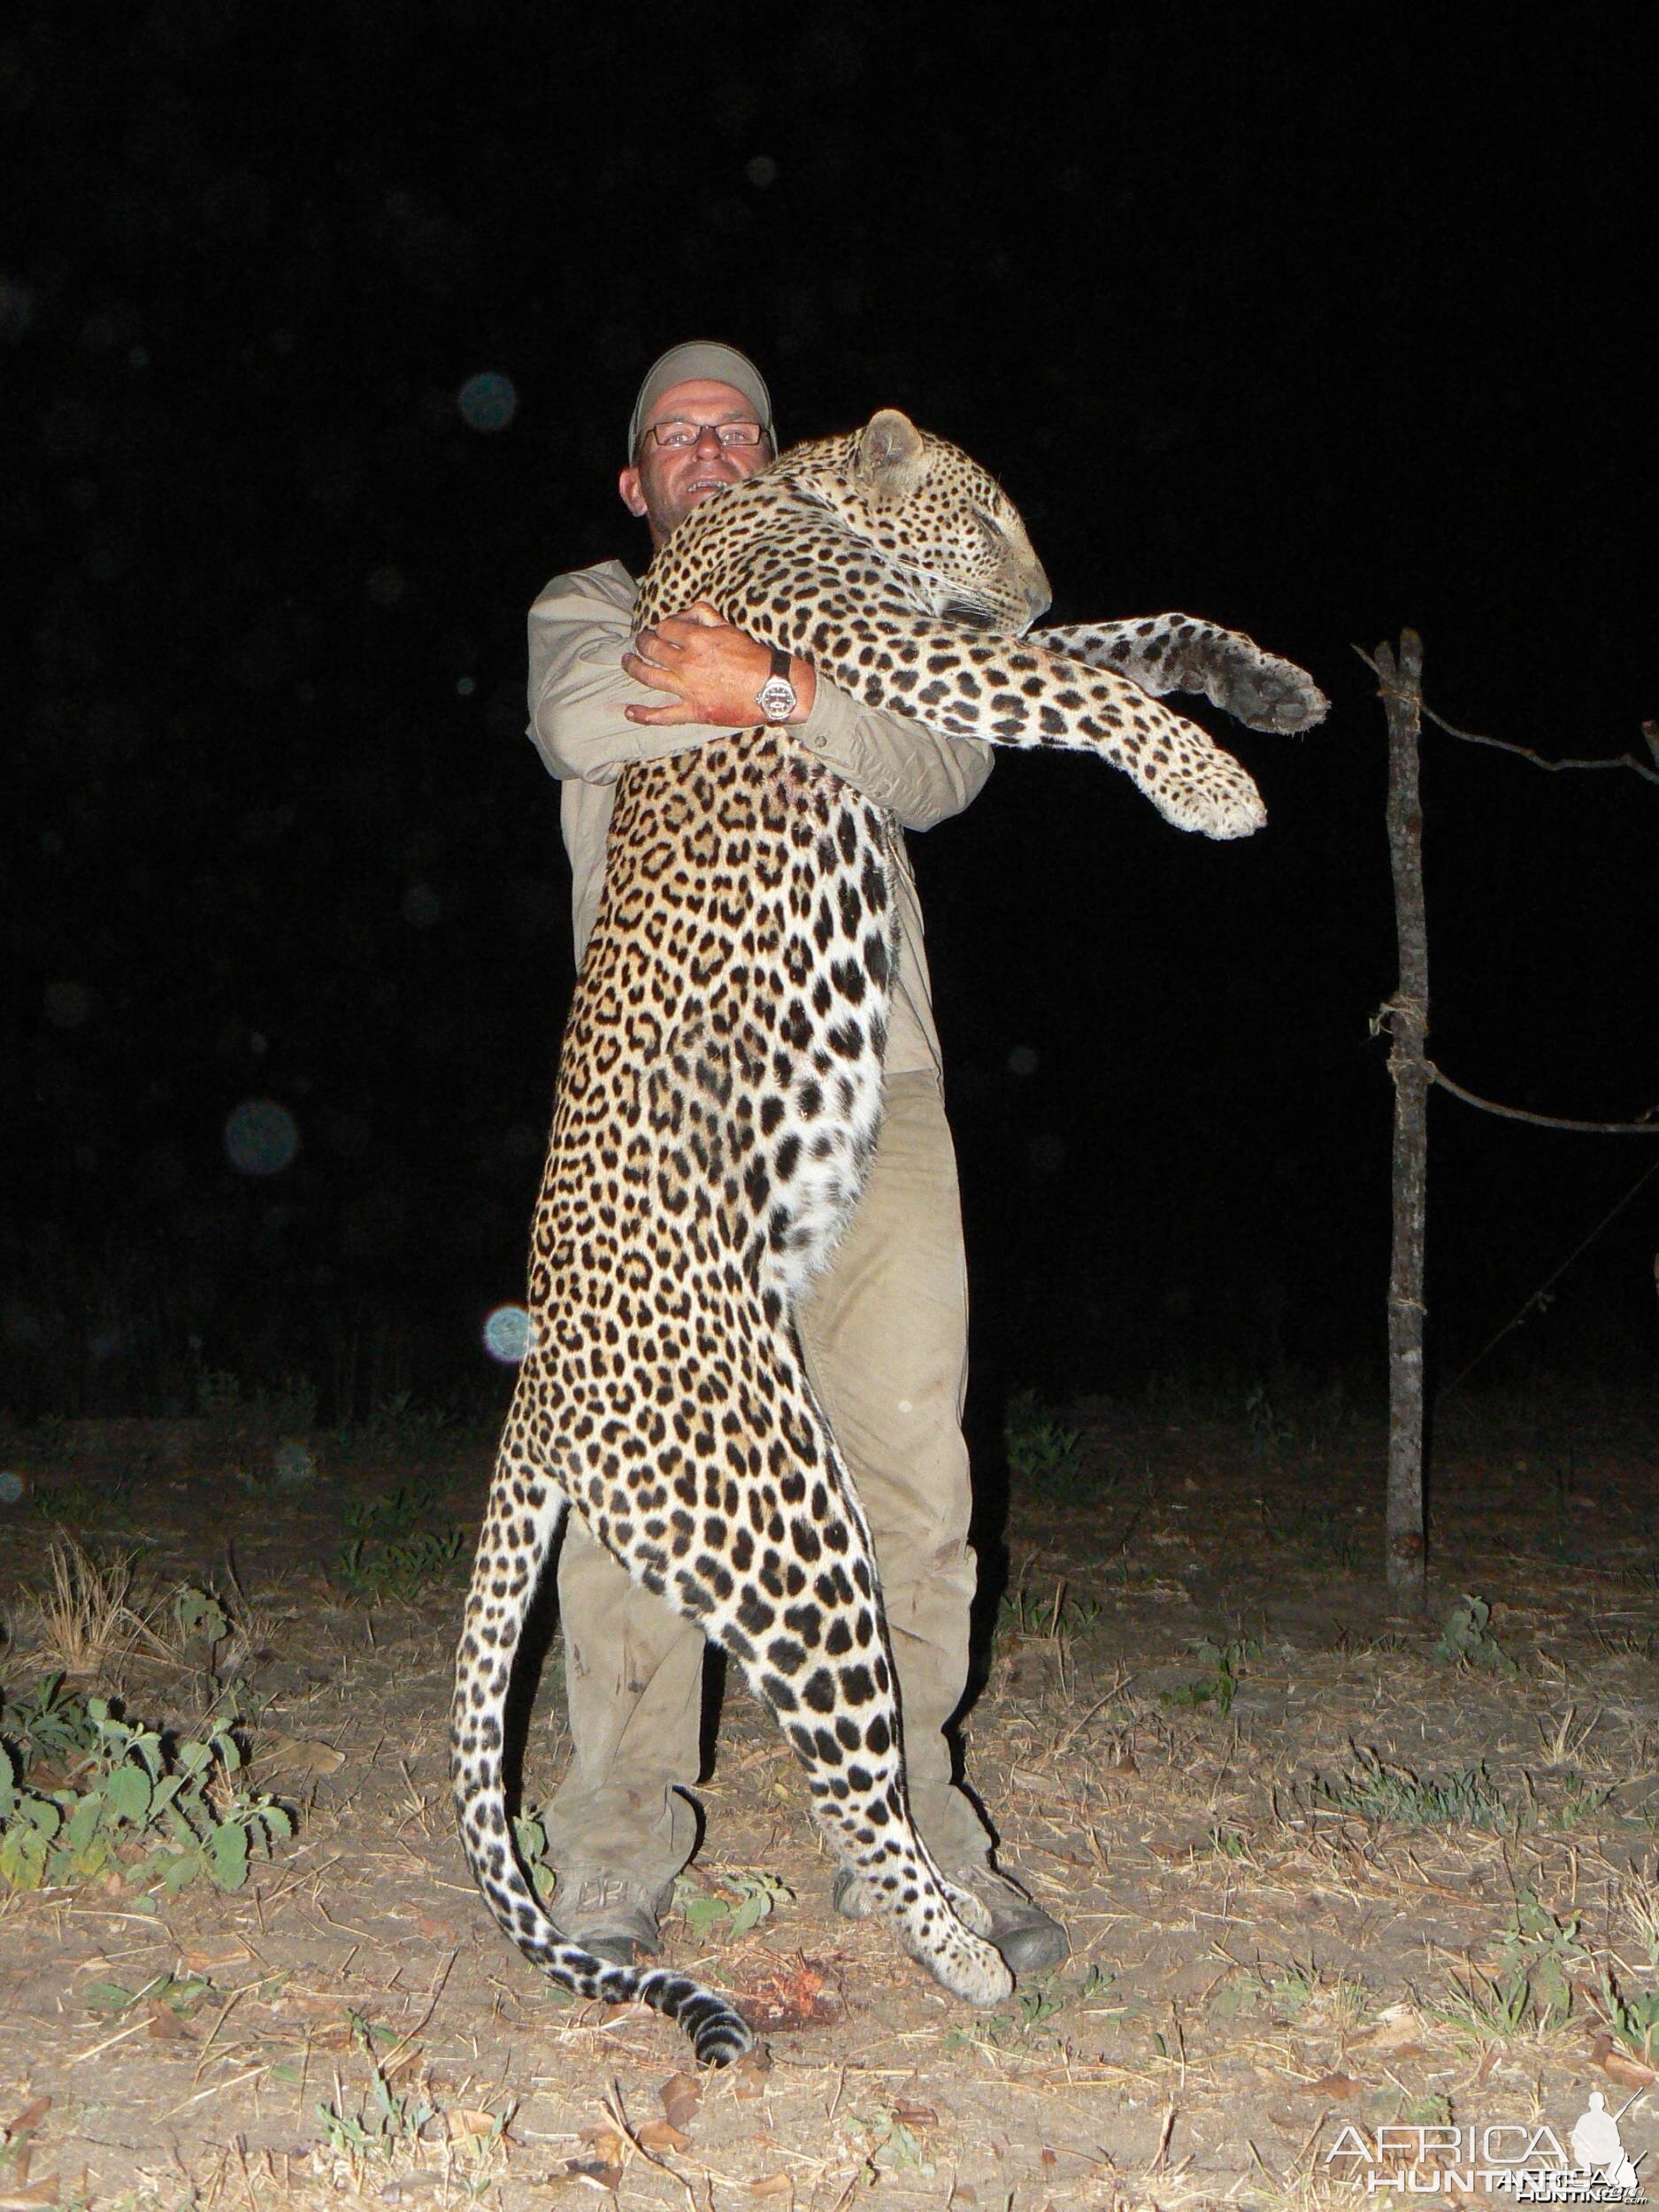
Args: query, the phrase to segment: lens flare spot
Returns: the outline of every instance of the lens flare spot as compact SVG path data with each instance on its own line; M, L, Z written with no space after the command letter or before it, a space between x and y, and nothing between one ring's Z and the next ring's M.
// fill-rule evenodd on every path
M483 1327L483 1343L490 1356L503 1364L517 1364L524 1360L531 1346L534 1325L528 1313L520 1306L504 1305L491 1312Z
M518 395L511 379L498 371L482 371L467 379L457 393L457 405L465 422L472 429L487 434L501 431L511 423L517 411Z
M257 1098L243 1101L234 1108L225 1124L224 1141L227 1157L238 1172L257 1177L277 1174L291 1164L301 1145L297 1125L290 1110L277 1101Z

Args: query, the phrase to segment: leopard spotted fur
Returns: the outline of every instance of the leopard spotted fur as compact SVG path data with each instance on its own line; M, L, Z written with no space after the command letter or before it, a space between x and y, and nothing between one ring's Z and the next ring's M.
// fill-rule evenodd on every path
M976 1901L945 1882L910 1819L895 1684L869 1530L833 1433L806 1381L790 1316L851 1212L876 1139L895 949L891 818L825 769L787 727L731 734L623 772L611 826L604 889L569 1018L530 1263L531 1339L507 1417L460 1643L453 1717L453 1775L468 1859L501 1926L557 1983L592 1998L642 2000L680 2022L705 2062L725 2063L749 2046L749 2032L732 2005L668 1969L615 1968L563 1939L518 1863L503 1786L503 1715L523 1619L564 1513L572 1505L607 1550L733 1655L806 1767L812 1806L835 1851L941 1984L976 2006L997 2003L1012 1985ZM1308 677L1238 635L1179 617L1026 636L1048 587L1012 503L969 458L889 410L859 432L801 447L698 505L662 548L640 595L641 625L703 597L753 636L801 655L859 701L1004 745L1094 750L1125 771L1173 823L1217 838L1248 834L1263 818L1256 788L1239 764L1153 695L1195 688L1255 726L1295 730L1319 720L1326 703Z

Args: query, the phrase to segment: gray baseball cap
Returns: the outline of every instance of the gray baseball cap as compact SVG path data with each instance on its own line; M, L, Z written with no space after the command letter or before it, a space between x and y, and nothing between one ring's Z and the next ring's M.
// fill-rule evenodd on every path
M679 344L663 354L645 376L635 402L628 429L628 459L631 465L636 457L641 429L657 402L666 390L681 382L697 380L719 381L733 387L749 401L776 454L778 442L772 427L771 398L764 380L753 363L742 353L718 342L699 341Z

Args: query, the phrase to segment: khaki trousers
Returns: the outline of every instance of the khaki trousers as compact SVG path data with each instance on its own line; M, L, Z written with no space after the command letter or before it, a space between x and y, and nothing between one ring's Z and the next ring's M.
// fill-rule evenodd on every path
M795 1317L810 1380L839 1441L872 1529L900 1685L912 1811L921 1834L946 1870L984 1861L990 1840L973 1802L952 1782L949 1748L942 1732L964 1690L976 1560L968 1541L972 1490L960 1421L966 1379L966 1279L955 1156L937 1075L921 1071L889 1076L876 1154L858 1209L827 1270L812 1286ZM698 1778L703 1635L603 1554L572 1512L561 1557L558 1582L573 1759L545 1815L549 1859L563 1878L600 1869L657 1888L680 1871L695 1846L697 1821L688 1793Z

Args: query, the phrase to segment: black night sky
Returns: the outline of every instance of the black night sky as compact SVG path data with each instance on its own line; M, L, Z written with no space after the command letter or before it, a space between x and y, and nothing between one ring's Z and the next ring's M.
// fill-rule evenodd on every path
M1391 1092L1368 1018L1394 979L1381 708L1351 645L1421 629L1430 701L1452 719L1563 755L1620 755L1653 714L1652 135L1639 52L1482 10L1417 37L1388 12L1323 11L1303 42L1267 10L1113 10L1094 32L1010 10L577 11L480 0L260 11L237 0L142 0L131 9L35 4L0 35L0 128L10 156L0 282L9 627L4 927L5 1188L0 1209L0 1401L19 1414L188 1411L202 1369L272 1386L304 1372L335 1419L394 1393L480 1409L506 1394L479 1340L486 1313L518 1296L572 962L557 790L524 735L524 610L554 572L645 549L613 492L634 385L664 345L722 335L764 364L786 437L839 429L895 403L995 470L1025 511L1066 621L1183 607L1242 628L1313 670L1336 703L1309 741L1227 734L1265 789L1271 826L1240 847L1181 839L1117 775L1083 759L1005 759L969 814L916 843L967 1199L980 1392L1135 1392L1160 1374L1246 1387L1381 1373ZM1658 789L1627 774L1553 776L1431 733L1425 741L1434 1052L1471 1088L1551 1113L1626 1119L1659 1098ZM1479 1348L1654 1159L1651 1139L1559 1136L1479 1118L1442 1097L1433 1103L1431 1331L1442 1378ZM1651 1367L1657 1175L1485 1371ZM255 1101L291 1114L301 1147L279 1173L239 1173L226 1129ZM480 375L510 380L512 409L498 426L462 393Z

